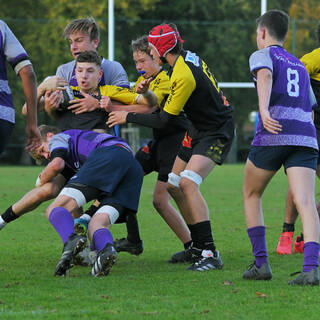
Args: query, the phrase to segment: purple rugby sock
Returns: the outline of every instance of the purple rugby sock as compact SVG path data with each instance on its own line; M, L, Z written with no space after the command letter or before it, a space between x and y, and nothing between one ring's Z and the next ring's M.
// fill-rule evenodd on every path
M105 247L107 243L109 243L113 244L113 238L111 233L108 229L104 228L103 228L96 230L93 235L93 246L98 252L98 253Z
M51 212L49 216L49 220L52 225L60 236L64 244L68 239L70 235L74 232L74 221L73 217L69 211L62 207L55 207Z
M251 241L253 254L255 258L255 265L259 268L265 263L267 263L267 254L265 236L265 227L263 226L256 226L258 227L249 228L247 229L248 235Z
M319 244L316 242L306 242L308 243L304 243L304 255L303 272L308 272L312 270L313 268L317 268L319 263Z

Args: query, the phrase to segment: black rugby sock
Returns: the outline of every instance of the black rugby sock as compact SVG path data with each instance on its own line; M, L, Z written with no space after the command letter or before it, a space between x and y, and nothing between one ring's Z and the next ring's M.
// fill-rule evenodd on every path
M137 219L136 214L128 214L126 224L128 236L127 234L127 240L132 243L138 243L141 241L139 233L139 228Z
M295 228L294 224L289 224L284 222L283 227L283 232L294 232Z
M12 209L12 206L10 206L1 216L3 220L7 223L8 223L15 220L16 219L20 217L14 213Z

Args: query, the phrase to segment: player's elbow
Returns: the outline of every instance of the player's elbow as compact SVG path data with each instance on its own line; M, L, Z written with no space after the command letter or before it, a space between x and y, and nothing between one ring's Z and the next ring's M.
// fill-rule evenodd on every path
M20 76L23 82L23 80L36 84L36 76L34 71L32 65L26 65L28 66L24 66L19 72L19 76Z
M58 157L57 157L53 159L50 163L51 170L57 174L59 173L63 170L65 166L65 162L62 158Z

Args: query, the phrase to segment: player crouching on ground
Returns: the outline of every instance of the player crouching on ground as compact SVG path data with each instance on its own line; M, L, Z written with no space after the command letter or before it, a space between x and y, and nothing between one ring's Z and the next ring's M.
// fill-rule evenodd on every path
M35 156L51 160L39 176L39 185L44 184L51 180L67 166L77 171L54 201L48 208L46 213L49 220L61 238L64 244L62 255L56 267L54 275L59 276L65 276L67 271L72 267L73 257L87 245L85 236L75 234L73 217L71 213L93 199L100 200L100 207L89 222L88 233L92 249L97 251L97 258L92 268L91 275L96 276L108 275L112 266L116 260L116 252L113 246L113 237L108 228L113 224L124 222L127 215L137 212L143 177L143 173L141 167L135 158L128 144L121 138L103 133L73 129L58 133L56 127L40 126L40 131L43 141Z

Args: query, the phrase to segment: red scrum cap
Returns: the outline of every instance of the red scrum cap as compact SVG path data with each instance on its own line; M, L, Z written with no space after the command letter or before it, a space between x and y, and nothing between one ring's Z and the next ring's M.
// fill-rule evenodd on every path
M174 29L167 24L162 24L164 25L159 25L155 27L149 32L148 41L151 46L156 50L160 57L164 57L167 53L175 47L178 42L183 43L184 41L180 36L179 32L174 30Z

